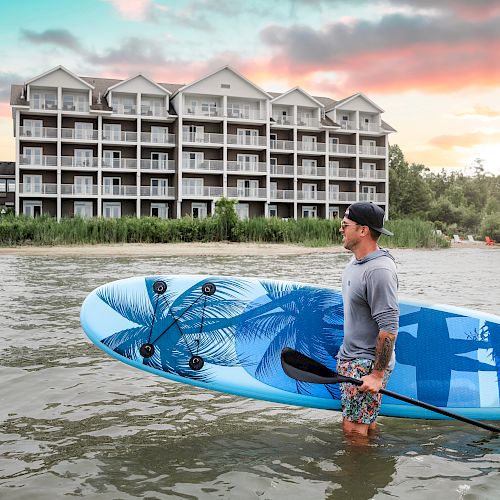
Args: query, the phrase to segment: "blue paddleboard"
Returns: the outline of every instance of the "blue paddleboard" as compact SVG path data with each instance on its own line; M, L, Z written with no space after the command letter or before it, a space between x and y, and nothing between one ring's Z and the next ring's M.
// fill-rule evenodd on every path
M343 339L343 305L340 291L291 282L236 277L182 276L135 277L110 283L95 289L84 301L81 312L81 323L90 340L107 354L134 367L175 381L236 395L292 405L340 410L339 386L296 382L283 372L280 357L283 347L293 348L333 369L336 365L335 357ZM428 305L401 301L400 327L396 347L396 364L388 389L471 418L482 419L500 419L500 317L444 305ZM433 412L384 396L381 415L416 418L444 418Z

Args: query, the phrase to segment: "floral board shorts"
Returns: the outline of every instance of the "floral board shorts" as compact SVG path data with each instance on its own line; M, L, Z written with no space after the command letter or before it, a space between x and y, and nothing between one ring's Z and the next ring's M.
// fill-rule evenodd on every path
M382 396L380 393L375 395L373 394L359 391L357 385L346 383L340 383L342 411L343 417L350 421L355 423L370 424L376 420L380 410ZM338 374L358 379L371 373L373 365L373 360L359 358L352 360L338 360L337 367ZM383 379L383 387L385 388L393 370L386 370Z

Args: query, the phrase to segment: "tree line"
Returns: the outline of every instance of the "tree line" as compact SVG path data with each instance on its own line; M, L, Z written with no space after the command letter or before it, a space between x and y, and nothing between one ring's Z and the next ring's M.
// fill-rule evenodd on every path
M460 172L448 172L443 169L438 173L433 173L425 165L407 162L399 145L391 145L389 151L389 189L390 203L389 207L391 219L401 219L414 218L433 222L436 228L442 230L446 235L459 234L463 235L472 234L481 238L489 236L500 242L500 177L486 172L481 159L475 159L470 176Z

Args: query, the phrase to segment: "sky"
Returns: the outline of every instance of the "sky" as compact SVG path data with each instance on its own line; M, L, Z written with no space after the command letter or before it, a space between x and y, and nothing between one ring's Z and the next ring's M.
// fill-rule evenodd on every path
M423 164L433 170L447 169L471 172L476 159L482 159L487 172L500 176L500 0L90 0L0 0L0 160L15 160L12 118L9 100L11 83L20 84L60 64L80 76L127 78L141 73L158 82L184 84L194 81L228 64L266 91L284 92L298 85L310 94L339 100L358 92L365 94L385 111L382 118L398 131L390 136L390 143L399 145L408 161Z

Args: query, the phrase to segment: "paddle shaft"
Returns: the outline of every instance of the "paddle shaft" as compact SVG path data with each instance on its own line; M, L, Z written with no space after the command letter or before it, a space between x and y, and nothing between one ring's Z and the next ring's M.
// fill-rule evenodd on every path
M456 414L435 406L394 392L386 389L381 389L379 392L384 395L397 399L410 404L424 408L429 410L449 417L458 420L474 425L493 432L500 432L500 428L484 423L483 422ZM341 383L348 382L360 386L364 383L361 380L337 375L336 380Z

